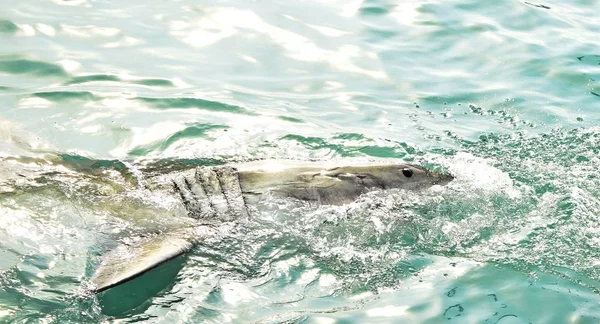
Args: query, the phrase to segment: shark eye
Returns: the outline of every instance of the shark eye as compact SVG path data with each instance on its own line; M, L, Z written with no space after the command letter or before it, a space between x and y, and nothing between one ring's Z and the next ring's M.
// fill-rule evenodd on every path
M409 178L413 175L413 171L411 169L407 168L403 168L402 170L402 174L406 177Z

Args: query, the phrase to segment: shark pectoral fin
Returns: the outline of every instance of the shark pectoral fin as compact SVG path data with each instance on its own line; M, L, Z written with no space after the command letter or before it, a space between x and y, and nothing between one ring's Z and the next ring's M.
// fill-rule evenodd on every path
M191 250L197 242L191 231L165 232L133 246L121 246L107 253L104 257L99 267L91 278L91 282L95 287L94 292L98 293L133 279L149 271L166 262Z

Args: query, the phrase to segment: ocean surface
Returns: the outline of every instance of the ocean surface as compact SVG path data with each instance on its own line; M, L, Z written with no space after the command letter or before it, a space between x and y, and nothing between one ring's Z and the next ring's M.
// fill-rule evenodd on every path
M600 323L600 2L591 0L424 1L302 0L298 1L4 0L0 2L0 192L0 323L15 323ZM398 159L453 173L455 181L420 192L372 192L345 206L314 206L268 197L252 221L224 228L185 255L125 285L94 296L89 290L89 280L105 253L120 244L128 244L186 220L185 213L168 200L146 188L124 183L197 166L263 158L318 159Z

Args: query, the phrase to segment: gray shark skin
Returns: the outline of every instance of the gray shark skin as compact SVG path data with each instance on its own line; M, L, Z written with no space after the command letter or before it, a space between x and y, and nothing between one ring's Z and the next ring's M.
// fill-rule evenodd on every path
M243 193L247 195L264 193L267 189L284 196L331 205L341 205L352 201L365 192L376 189L392 189L396 188L411 190L424 189L436 184L443 185L452 180L451 176L440 173L432 172L419 166L408 164L391 163L333 164L324 164L317 162L289 163L283 164L279 161L271 161L267 163L249 164L238 166L238 172ZM275 168L273 164L281 167Z
M430 171L422 167L410 164L388 163L332 164L332 163L278 160L252 162L212 167L201 166L191 171L181 173L171 178L174 192L179 195L189 217L196 219L199 225L240 221L249 218L248 203L257 199L266 193L329 205L342 205L353 201L362 194L372 190L400 189L413 190L425 189L435 185L445 185L454 178L450 175ZM134 246L121 247L109 252L105 255L101 264L90 280L98 293L135 278L168 261L189 251L202 239L202 235L192 228L181 228L171 232L165 232Z
M316 202L327 205L340 205L351 202L367 191L378 189L392 189L396 188L414 190L427 188L433 185L444 185L453 179L450 175L432 172L419 166L408 164L379 164L341 165L333 166L315 162L279 161L273 160L218 167L197 167L195 174L190 174L174 179L175 188L179 193L191 217L198 219L208 219L217 217L222 220L232 220L248 216L245 202L268 192L281 196Z

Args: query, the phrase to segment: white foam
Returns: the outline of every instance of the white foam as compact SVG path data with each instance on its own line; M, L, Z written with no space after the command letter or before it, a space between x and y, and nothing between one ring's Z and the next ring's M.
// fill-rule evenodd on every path
M226 284L221 287L221 291L223 298L225 302L231 305L235 305L241 302L249 301L261 298L259 295L249 290L241 283L232 282Z
M366 315L369 317L393 317L402 316L407 314L407 310L411 307L407 306L394 306L388 305L390 306L386 306L377 308L373 308L366 311Z
M496 162L494 159L478 157L466 152L460 152L452 157L433 157L436 163L442 164L455 178L448 186L453 189L461 191L469 190L467 191L490 193L502 192L506 194L511 198L517 198L521 196L521 192L514 187L513 181L507 173L492 165Z

